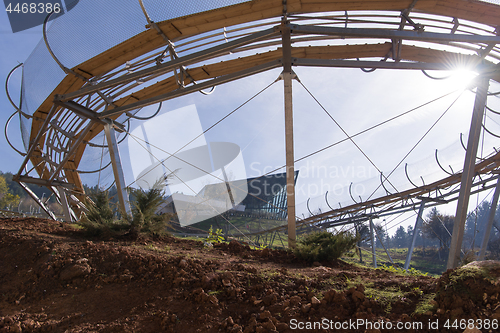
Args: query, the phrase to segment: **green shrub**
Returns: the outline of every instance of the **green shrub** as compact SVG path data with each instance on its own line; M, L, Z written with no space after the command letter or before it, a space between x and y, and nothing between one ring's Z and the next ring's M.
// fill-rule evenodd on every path
M157 182L152 188L147 190L141 189L131 189L130 194L134 199L131 216L127 214L123 214L123 219L130 224L130 234L135 238L137 238L141 232L156 234L160 234L167 233L167 229L169 222L172 217L172 214L157 215L156 212L159 206L164 201L164 192L162 188L162 182Z
M93 236L97 236L108 233L111 233L121 227L119 223L116 224L115 213L111 206L108 191L103 191L96 189L90 192L85 202L86 207L88 211L86 213L80 220L78 224L84 228L89 235Z
M322 232L316 232L308 234L301 239L300 239L294 252L297 257L310 262L321 261L330 261L338 259L345 253L354 248L359 239L348 232L340 232L335 234L325 231Z
M166 229L170 220L174 216L170 214L157 215L156 212L159 206L163 201L163 190L160 182L157 182L150 190L138 189L131 189L130 193L133 200L131 215L121 212L122 219L118 220L110 202L108 191L95 190L89 193L86 205L88 212L81 219L79 223L86 231L91 236L113 235L120 231L127 231L133 238L137 238L141 232L156 234L161 234L166 233Z

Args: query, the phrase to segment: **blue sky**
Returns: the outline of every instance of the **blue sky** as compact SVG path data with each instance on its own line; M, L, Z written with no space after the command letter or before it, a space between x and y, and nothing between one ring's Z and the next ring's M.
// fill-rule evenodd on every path
M302 83L345 130L350 135L460 88L462 81L459 74L447 80L431 80L418 71L401 71L379 70L369 74L353 69L302 68L294 69ZM284 165L283 84L279 81L204 136L208 142L218 141L235 143L242 148L247 177L255 177ZM378 185L379 173L351 142L345 142L296 164L296 168L300 170L297 186L297 203L300 213L306 213L304 202L310 197L312 210L327 207L323 199L325 191L337 193L332 202L349 203L348 186L352 181L361 196L368 196ZM376 167L388 175L432 125L460 94L454 93L412 113L355 138L356 142L368 156ZM459 133L468 133L474 98L473 92L465 91L426 137L401 165L409 163L410 173L416 181L422 175L427 183L444 176L433 160L434 149L439 149L444 162L453 166L454 170L461 169L464 153L458 144ZM202 129L206 128L246 101L275 80L280 75L280 70L274 70L219 87L209 96L197 93L164 103L161 114L192 105L196 107ZM298 82L294 83L295 159L299 158L345 138L344 134ZM4 81L9 71L20 62L25 61L42 37L41 26L13 34L10 29L6 13L2 11L0 15L0 78ZM10 148L2 135L0 139L1 171L17 172L23 158ZM14 110L3 92L0 93L1 123L5 123ZM22 148L19 132L19 123L16 117L8 130L15 147ZM407 185L400 168L390 180L400 191ZM12 79L9 86L17 102L20 82L20 70ZM498 141L487 134L484 144L484 154L491 153L492 146L499 147ZM500 133L500 117L487 120L488 128ZM489 98L489 104L499 111L499 98ZM154 107L140 111L145 115L154 112ZM443 210L454 215L454 204ZM125 165L131 163L124 146ZM129 170L127 176L130 183L134 177ZM492 90L499 90L499 84L492 84ZM84 176L91 183L96 178Z
M11 149L4 137L3 132L4 125L10 116L15 110L8 100L4 91L5 79L12 68L26 60L42 37L42 30L40 26L14 34L12 32L6 12L2 10L0 13L0 76L2 84L2 91L0 94L0 121L2 125L2 134L0 140L1 157L0 166L0 170L4 172L17 172L23 160L21 156ZM9 137L18 150L22 148L19 132L19 123L17 115L9 127ZM19 101L19 95L21 74L20 68L12 77L9 87L16 103Z

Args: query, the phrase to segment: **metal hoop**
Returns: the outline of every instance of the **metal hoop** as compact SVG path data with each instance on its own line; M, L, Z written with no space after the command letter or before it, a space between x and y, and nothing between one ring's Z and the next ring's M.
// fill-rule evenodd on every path
M107 165L97 170L91 171L76 170L76 172L77 172L81 174L89 174L98 172L102 171L111 165L111 160Z
M213 93L216 87L217 86L213 86L211 90L208 92L201 90L200 89L200 93L204 94L205 95L209 95Z
M431 79L436 80L444 80L449 78L453 75L449 75L444 77L438 78L439 77L434 77L427 73L426 70L423 69L421 70L424 75Z
M10 141L8 135L8 127L12 119L18 112L19 111L16 111L10 116L5 125L4 129L4 133L6 140L12 149L22 156L26 156L26 153L21 152L20 150L16 149Z
M162 106L162 102L160 102L157 110L152 116L146 117L139 117L135 115L133 115L129 112L126 112L126 114L128 117L140 120L147 120L151 119L157 115L158 115Z
M444 172L451 176L452 174L453 176L453 174L444 169L439 161L438 156L438 149L436 149L435 152L435 158L438 165Z
M88 79L68 68L63 65L58 59L53 52L50 46L48 41L46 27L49 20L54 11L47 15L44 21L43 26L42 33L43 31L43 38L46 46L49 52L52 57L63 71L67 74L71 74L82 80L88 83Z

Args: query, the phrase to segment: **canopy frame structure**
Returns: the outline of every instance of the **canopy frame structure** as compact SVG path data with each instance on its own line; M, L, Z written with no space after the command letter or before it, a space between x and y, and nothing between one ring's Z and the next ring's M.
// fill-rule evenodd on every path
M475 174L490 175L500 167L500 158L498 154L489 157L490 164L476 163L476 150L467 148L466 166L463 173L454 173L439 182L379 198L326 212L298 221L295 216L294 179L292 80L296 78L292 67L316 67L357 68L367 71L378 69L451 70L464 66L479 73L478 99L485 98L489 79L500 83L500 6L471 0L403 1L390 0L379 2L356 1L346 2L317 2L306 0L254 0L158 22L153 22L143 1L138 2L148 24L143 32L71 68L63 66L50 47L45 33L44 38L53 60L68 70L65 76L31 115L31 128L24 161L13 180L59 189L67 219L81 215L85 193L78 169L86 150L94 146L93 138L107 130L108 146L113 155L112 164L116 183L120 188L120 204L123 210L129 210L114 130L122 130L130 115L141 108L277 68L283 68L286 153L288 220L287 227L290 247L295 245L295 232L302 226L321 224L325 227L352 222L352 218L345 220L342 216L357 216L368 208L379 207L379 212L393 213L387 202L406 201L401 207L414 207L432 190L449 188L450 184L462 183L457 212L465 210ZM465 216L457 214L460 220L453 233L453 245L459 250ZM450 255L448 267L457 267L457 251ZM484 104L479 101L473 113L484 111ZM202 42L207 34L216 41ZM315 44L308 47L301 45L307 42ZM472 138L472 148L479 138ZM334 40L338 45L325 45ZM34 167L27 171L28 163Z

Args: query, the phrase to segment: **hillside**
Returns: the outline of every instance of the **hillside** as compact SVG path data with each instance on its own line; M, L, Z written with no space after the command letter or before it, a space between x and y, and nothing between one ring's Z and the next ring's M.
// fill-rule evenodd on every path
M290 332L305 331L308 324L321 323L322 331L377 332L386 330L367 330L365 325L394 325L391 332L413 332L418 330L407 329L397 330L396 325L423 325L418 332L463 331L443 328L448 318L500 320L499 288L490 275L482 275L483 270L468 269L458 275L449 271L440 278L398 275L386 271L361 268L343 262L306 264L298 261L290 252L270 250L254 250L235 242L205 247L202 242L168 237L141 238L136 241L125 239L86 239L81 231L67 224L47 220L20 218L16 219L0 219L0 332ZM363 320L363 325L353 327L355 320ZM434 323L439 323L439 330L428 327ZM480 332L497 331L484 329Z

